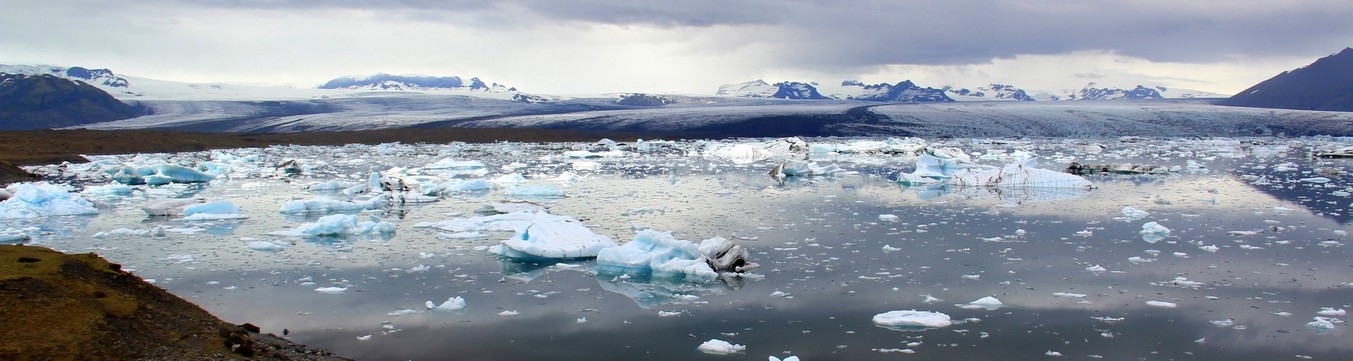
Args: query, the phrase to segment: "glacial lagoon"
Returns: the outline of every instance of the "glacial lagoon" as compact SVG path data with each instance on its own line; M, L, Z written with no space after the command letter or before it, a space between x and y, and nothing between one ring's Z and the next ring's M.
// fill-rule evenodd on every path
M98 215L0 219L0 233L66 252L94 252L231 322L257 324L270 333L361 360L654 359L758 360L796 356L803 360L996 359L1274 360L1285 359L1341 360L1353 358L1353 344L1343 310L1353 307L1353 263L1349 257L1351 161L1312 156L1349 145L1339 138L1156 139L826 139L791 142L773 139L614 143L393 144L222 150L200 153L91 156L92 163L40 167L34 170L97 205ZM599 274L592 259L510 261L488 251L515 232L450 230L428 226L443 221L481 217L492 204L501 208L541 206L554 215L570 216L592 231L624 244L646 228L694 242L721 236L748 249L751 269L700 282ZM1159 165L1155 174L1085 174L1095 189L1018 187L904 186L897 181L915 170L919 152L959 149L976 164L997 167L1034 158L1042 169L1061 171L1070 163ZM288 234L326 214L280 214L287 201L354 196L338 190L316 191L322 181L360 187L373 173L414 186L404 203L347 212L361 221L393 223L396 231L326 236ZM207 183L109 187L108 166L174 164L212 171L217 178ZM148 215L138 207L168 197L225 200L239 208L239 216L198 221ZM878 324L876 315L909 309L948 315L944 327ZM766 172L790 159L839 166L839 171L774 179ZM418 195L438 185L478 180L488 188ZM724 355L700 350L711 339L745 347ZM466 303L459 310L428 309L456 296ZM273 167L292 159L301 174L289 176Z

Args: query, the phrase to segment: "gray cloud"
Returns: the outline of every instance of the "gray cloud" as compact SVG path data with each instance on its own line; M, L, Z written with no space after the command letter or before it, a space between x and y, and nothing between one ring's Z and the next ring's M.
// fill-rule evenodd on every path
M207 6L283 9L344 8L384 12L400 11L430 21L452 17L476 15L507 19L529 15L547 21L628 26L685 27L747 27L756 34L740 34L737 39L777 45L784 62L808 66L865 66L881 64L969 64L1022 54L1053 54L1081 50L1109 50L1154 61L1199 62L1224 60L1247 55L1309 56L1336 52L1353 43L1353 3L1343 0L1284 1L1280 4L1252 1L1190 3L1186 2L1052 0L1048 1L994 0L894 1L843 0L751 0L741 1L707 0L672 1L664 0L511 0L494 2L478 0L402 0L390 2L298 0L288 1L209 1Z

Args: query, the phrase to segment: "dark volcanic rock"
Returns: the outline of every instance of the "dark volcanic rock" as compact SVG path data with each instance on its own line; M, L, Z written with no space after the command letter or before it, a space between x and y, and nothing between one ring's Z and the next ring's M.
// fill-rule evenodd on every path
M143 109L121 102L102 90L89 84L44 74L35 76L6 74L0 73L0 130L24 130L57 128L125 119L145 114Z
M1339 53L1319 59L1308 66L1285 72L1257 84L1219 103L1235 106L1308 110L1343 111L1353 111L1353 48L1347 48Z

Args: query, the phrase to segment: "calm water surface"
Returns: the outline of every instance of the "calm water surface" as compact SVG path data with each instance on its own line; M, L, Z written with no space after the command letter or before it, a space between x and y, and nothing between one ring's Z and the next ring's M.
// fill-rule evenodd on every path
M1002 165L1016 150L1035 154L1046 169L1062 169L1070 161L1181 166L1179 173L1087 176L1098 188L1091 191L904 188L892 180L914 168L914 157L902 155L813 154L821 164L834 163L859 174L791 180L782 186L765 175L775 159L740 165L712 154L721 144L681 143L652 152L628 152L620 158L580 159L562 157L564 151L593 148L588 144L401 145L251 149L209 153L109 157L110 162L212 162L229 165L231 176L202 186L169 186L107 199L102 215L0 223L0 229L28 227L36 243L66 251L96 252L233 323L250 322L294 340L361 360L664 359L758 360L796 355L804 360L937 359L990 360L1067 359L1200 360L1353 359L1353 338L1340 321L1329 331L1308 326L1323 308L1346 309L1353 305L1353 265L1348 254L1348 161L1309 159L1309 149L1339 145L1328 139L1134 140L1030 141L949 140L931 146L951 146L982 155L980 164ZM509 200L500 190L361 214L398 224L395 236L304 239L270 235L318 217L288 217L276 212L287 199L315 197L304 186L326 180L362 181L371 173L491 179L511 172L525 174L528 184L563 188L566 198L534 199L555 214L575 217L598 233L627 242L637 229L652 228L695 242L720 235L750 248L755 267L745 276L698 284L597 276L586 259L541 264L505 261L483 250L512 234L491 232L480 238L454 239L415 224L473 216L485 204ZM137 207L148 200L174 197L225 199L241 207L249 219L196 223L146 217ZM910 309L943 312L957 322L946 328L903 331L876 326L871 319L877 313ZM444 158L486 162L485 174L457 175L418 168ZM311 169L299 179L276 178L268 165L294 158ZM747 346L744 353L709 356L695 347L713 338ZM457 296L468 301L464 312L427 312L423 303ZM246 248L249 240L279 241L291 245L273 253ZM88 170L72 169L65 175L78 187L98 184ZM1164 239L1146 239L1140 232L1148 221L1172 230ZM165 235L94 235L119 229L146 230L167 228ZM959 306L991 295L1005 306L972 309ZM552 179L571 169L582 177L568 184ZM1124 206L1150 213L1142 218L1125 218ZM329 286L348 288L337 295L314 291ZM1325 175L1328 184L1299 181ZM840 145L855 140L809 140Z

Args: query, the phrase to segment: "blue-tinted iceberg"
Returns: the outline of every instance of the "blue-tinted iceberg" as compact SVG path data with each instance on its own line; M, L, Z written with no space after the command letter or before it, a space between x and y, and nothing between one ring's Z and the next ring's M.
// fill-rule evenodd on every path
M150 216L180 216L184 215L184 211L187 207L199 204L202 204L203 200L192 198L177 198L173 199L164 199L151 201L140 207L145 212Z
M85 199L71 194L65 188L44 182L32 182L15 184L7 187L8 192L14 195L10 198L0 202L0 219L13 218L37 218L54 216L98 214L98 210L93 203Z
M384 236L393 235L396 228L394 224L389 222L363 221L358 223L356 215L336 214L322 217L313 223L305 223L293 230L273 232L270 234L288 236L343 237L353 235L371 235Z
M171 164L161 164L134 168L126 166L116 167L105 170L115 181L128 185L160 185L172 183L199 183L213 181L217 176L190 168Z
M631 277L694 282L709 282L717 279L720 271L732 271L746 264L746 251L737 245L718 237L705 240L698 246L691 242L677 239L669 232L661 232L653 230L638 231L631 241L623 245L602 250L597 256L597 272L603 275L623 275Z

